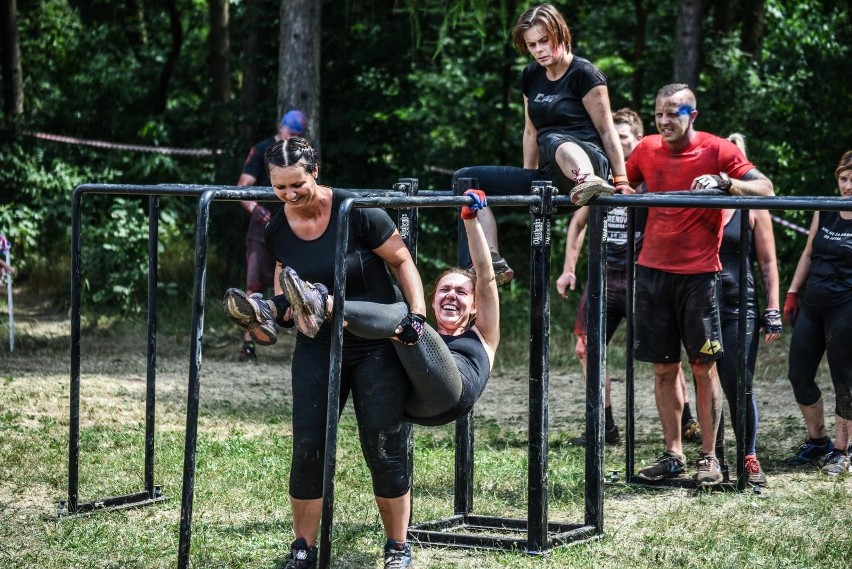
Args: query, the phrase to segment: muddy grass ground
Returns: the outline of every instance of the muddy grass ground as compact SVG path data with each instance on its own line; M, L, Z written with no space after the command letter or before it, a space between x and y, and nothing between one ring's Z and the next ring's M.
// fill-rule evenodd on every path
M695 493L680 489L652 489L621 484L606 485L604 538L562 549L540 559L515 554L417 548L417 567L694 567L718 566L811 567L844 565L852 552L852 481L828 479L813 468L789 469L782 463L805 435L785 374L786 340L760 352L756 384L761 421L758 451L770 482L766 493ZM16 300L16 350L0 347L0 546L0 567L174 567L180 508L181 461L189 359L189 334L160 335L157 367L158 481L172 500L152 508L53 523L57 501L66 495L69 362L69 321L21 291ZM289 357L293 339L287 335L274 347L262 349L258 366L235 362L236 332L229 325L210 323L205 331L199 434L206 443L199 447L193 558L198 567L273 567L290 538L285 484L269 481L276 489L266 501L238 495L241 487L253 488L254 464L215 482L229 490L204 488L207 481L222 474L210 465L235 441L287 437L289 430ZM114 465L113 450L84 439L81 472L81 501L140 490L145 376L144 326L122 326L84 332L81 423L84 433L126 431L129 442ZM478 442L477 471L477 513L525 518L525 465L528 381L525 361L502 361L477 407ZM582 521L582 450L568 443L581 432L585 406L583 381L577 365L550 371L550 443L551 520L573 523ZM378 519L369 499L369 486L353 491L338 480L338 533L344 541L334 567L376 567ZM433 515L452 507L446 489L434 496L430 461L452 456L450 427L418 432L416 472L424 472L414 513ZM662 449L649 369L638 366L636 385L637 466L649 463ZM612 397L618 424L624 427L624 380L614 380ZM607 447L607 470L618 470L624 480L624 446ZM357 455L350 409L346 409L341 437ZM834 394L825 368L819 380L830 411ZM262 453L257 460L275 462L265 473L272 478L283 457ZM488 491L506 477L500 502L488 503ZM729 435L728 460L734 461L734 445ZM2 325L0 339L7 343L8 325ZM697 453L698 445L686 445L688 456ZM439 473L451 485L452 472ZM613 376L624 377L623 369L614 368ZM112 436L106 447L121 444ZM8 322L3 304L0 320ZM431 445L445 452L432 455Z

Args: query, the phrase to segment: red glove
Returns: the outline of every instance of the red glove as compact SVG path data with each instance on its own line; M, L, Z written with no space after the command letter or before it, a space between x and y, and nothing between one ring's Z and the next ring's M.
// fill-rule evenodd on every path
M461 214L462 219L467 220L473 219L477 217L478 211L487 207L487 198L484 191L476 189L469 189L464 194L464 196L473 198L474 202L472 205L462 207Z
M796 292L787 292L783 310L785 317L791 325L794 325L799 310L797 294Z

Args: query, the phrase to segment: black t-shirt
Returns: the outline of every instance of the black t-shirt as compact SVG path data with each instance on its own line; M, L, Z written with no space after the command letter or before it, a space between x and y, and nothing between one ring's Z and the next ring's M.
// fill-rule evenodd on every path
M385 243L395 230L395 224L384 210L375 208L353 208L350 218L349 250L346 255L346 298L350 300L360 300L384 303L399 302L401 296L383 260L372 251ZM292 267L301 278L309 282L325 284L331 291L334 283L334 264L337 257L336 242L338 227L338 213L342 200L356 195L343 190L332 189L333 195L332 211L328 226L321 236L313 240L304 240L296 236L291 229L284 214L286 206L272 218L266 228L266 245L282 265Z
M812 305L823 306L831 306L844 303L852 300L852 220L842 219L837 211L820 211L818 228L812 244L811 265L806 287L805 300Z
M265 157L265 151L276 141L275 137L270 137L258 143L251 148L242 168L242 173L250 175L256 179L254 187L271 189L271 182ZM250 220L249 225L249 235L254 240L259 242L262 238L262 227L257 224L253 224ZM279 201L272 202L262 202L263 207L267 209L272 215L276 214L281 208L283 204ZM252 225L258 225L257 229Z
M554 81L549 80L546 75L546 69L536 62L528 64L523 71L521 80L523 93L528 99L528 115L540 135L553 131L573 136L577 139L595 144L599 147L603 146L600 136L582 102L582 98L594 87L607 84L607 76L589 61L575 55L571 64L562 77Z
M627 259L628 237L627 231L629 207L612 207L607 213L607 267L612 270L627 271ZM644 228L647 212L647 208L636 208L634 218L634 260L641 250Z
M270 187L271 183L265 158L265 152L275 141L275 137L270 137L258 143L251 148L242 168L242 173L250 175L256 179L255 186L262 187Z

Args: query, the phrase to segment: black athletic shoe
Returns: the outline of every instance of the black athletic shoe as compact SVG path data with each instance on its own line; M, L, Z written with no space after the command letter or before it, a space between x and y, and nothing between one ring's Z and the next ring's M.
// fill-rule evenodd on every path
M384 569L404 569L412 567L411 545L407 542L401 543L391 539L387 539L384 550Z
M284 266L279 276L279 283L291 306L297 326L302 333L311 338L315 337L327 316L327 307L328 289L322 284L315 284L302 280L292 268Z
M816 445L809 439L800 445L795 456L786 459L786 464L790 466L799 466L816 463L834 450L834 446L830 438L824 445Z
M620 444L620 433L617 426L613 426L613 429L606 429L604 434L605 434L604 440L606 445L616 445ZM584 432L579 436L571 441L571 445L582 446L586 446L587 442L586 436L586 432Z
M286 559L284 564L280 569L310 569L315 567L317 562L318 552L317 547L308 547L305 538L298 538L292 543L290 553Z
M246 330L257 344L266 346L275 344L277 340L277 334L274 315L269 305L260 293L255 293L248 295L242 290L230 287L226 292L223 301L223 307L228 318Z
M654 464L641 470L637 474L638 478L650 481L656 481L668 478L674 478L680 476L685 470L685 464L684 457L667 450L657 458Z
M509 266L507 261L497 253L491 251L492 266L495 277L495 281L498 286L501 286L506 284L512 280L514 276L514 270ZM472 262L467 265L466 269L474 273L476 272Z
M496 284L499 286L506 284L511 281L514 276L514 270L510 267L505 259L497 254L492 253L492 266L494 271Z
M241 362L257 363L257 359L256 355L255 346L253 342L245 342L241 348L238 355L238 361Z

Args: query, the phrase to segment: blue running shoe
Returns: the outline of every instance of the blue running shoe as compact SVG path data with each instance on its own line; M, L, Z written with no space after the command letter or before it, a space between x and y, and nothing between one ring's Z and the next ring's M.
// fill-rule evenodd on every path
M815 444L809 439L800 445L795 456L786 459L785 463L789 466L800 466L817 463L821 459L830 453L835 449L831 439L827 439L827 442L822 445Z

